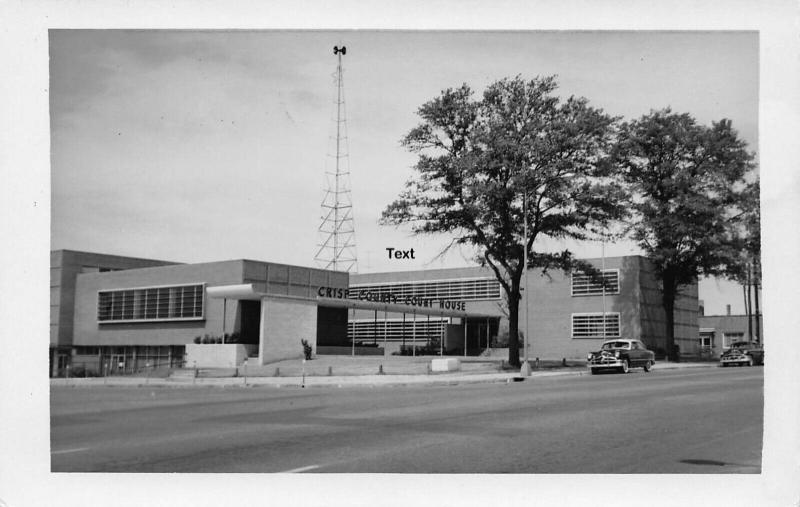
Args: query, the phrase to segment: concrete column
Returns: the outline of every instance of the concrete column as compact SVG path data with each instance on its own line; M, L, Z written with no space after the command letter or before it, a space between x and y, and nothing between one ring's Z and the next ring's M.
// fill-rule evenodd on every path
M467 355L467 321L466 317L463 318L464 328L464 349L463 354L465 358Z
M259 366L264 364L266 340L265 335L267 327L267 314L268 302L267 298L262 298L261 303L259 329L259 342L258 347L259 353L257 363Z
M416 348L416 315L417 314L413 313L412 330L412 356L415 356Z

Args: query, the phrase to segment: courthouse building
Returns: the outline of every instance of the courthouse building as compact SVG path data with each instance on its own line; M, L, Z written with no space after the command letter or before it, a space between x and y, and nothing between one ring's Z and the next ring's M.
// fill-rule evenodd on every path
M364 274L354 274L252 260L239 260L186 264L65 250L51 252L51 374L60 375L68 364L127 372L147 366L178 366L225 360L225 365L238 365L246 359L253 365L303 356L300 340L307 340L316 354L479 354L489 347L502 347L507 343L508 321L503 292L490 269L478 267ZM598 268L604 266L605 286L580 273L529 271L528 312L530 357L580 359L607 338L621 337L642 339L651 349L663 352L665 322L658 285L646 260L638 255L588 260ZM675 304L675 338L683 353L694 353L699 345L697 288L694 284ZM520 308L520 330L525 329L525 309Z

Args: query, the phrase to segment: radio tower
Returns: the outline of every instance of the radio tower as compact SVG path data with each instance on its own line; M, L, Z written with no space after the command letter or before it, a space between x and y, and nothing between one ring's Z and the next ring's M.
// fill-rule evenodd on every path
M354 226L349 176L349 160L345 105L343 84L342 58L346 53L346 47L334 46L333 51L338 58L337 70L335 76L336 86L335 155L328 153L327 157L334 157L334 169L332 173L326 166L326 184L325 195L322 202L322 221L318 229L319 243L315 259L320 267L337 271L357 271L357 263Z

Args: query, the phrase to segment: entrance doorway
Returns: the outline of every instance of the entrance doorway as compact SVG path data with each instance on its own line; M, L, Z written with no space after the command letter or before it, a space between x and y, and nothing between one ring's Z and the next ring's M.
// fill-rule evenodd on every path
M259 345L259 334L261 310L261 301L241 300L239 302L241 314L240 327L240 336L239 343Z

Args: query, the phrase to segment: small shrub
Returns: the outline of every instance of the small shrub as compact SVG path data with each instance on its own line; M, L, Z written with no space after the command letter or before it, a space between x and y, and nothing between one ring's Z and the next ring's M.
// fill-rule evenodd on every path
M508 330L501 330L495 340L494 345L499 348L503 348L508 347L509 337Z
M301 339L301 343L303 347L304 356L306 360L311 360L312 350L312 348L306 339Z
M193 341L194 341L195 344L200 344L202 340L203 339L199 336L196 336Z

